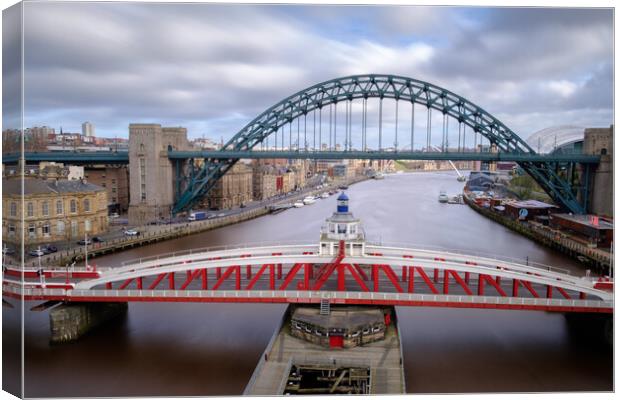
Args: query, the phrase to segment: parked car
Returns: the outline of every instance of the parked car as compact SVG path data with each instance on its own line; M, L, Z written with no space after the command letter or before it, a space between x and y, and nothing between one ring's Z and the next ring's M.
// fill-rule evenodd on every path
M240 204L240 208L245 208L246 206L246 204L242 203Z
M139 231L132 229L127 229L129 230L124 230L124 234L127 236L137 236L139 235Z
M105 240L97 236L95 236L91 238L94 243L101 243L105 241Z
M38 257L45 255L44 251L41 249L34 249L29 252L29 255L33 256Z
M227 215L224 213L219 213L221 214L217 214L217 217L224 217Z
M92 244L92 240L90 239L83 239L79 241L76 243L83 246L84 245L88 245Z
M112 213L108 216L111 218L118 218L119 216L119 214L117 213Z
M5 247L2 249L2 253L5 255L10 255L15 254L15 250L11 248L7 247Z
M45 246L40 249L46 254L54 253L58 251L57 247L49 244Z

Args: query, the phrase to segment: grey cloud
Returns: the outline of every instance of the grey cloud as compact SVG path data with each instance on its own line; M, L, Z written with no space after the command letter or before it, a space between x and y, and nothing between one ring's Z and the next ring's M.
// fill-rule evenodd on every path
M125 134L129 122L151 121L188 126L192 135L230 136L258 114L286 96L318 82L353 73L396 73L429 81L457 92L514 124L517 132L528 132L535 124L520 116L543 112L557 117L538 116L543 122L576 115L580 109L610 110L612 70L611 23L610 11L521 9L473 9L405 7L253 6L190 4L86 3L48 3L28 3L26 38L26 82L27 119L30 125L43 124L71 126L77 129L83 120L92 120L103 134ZM569 81L577 87L573 95L562 97L544 88L551 81ZM591 123L598 123L611 113L591 112Z

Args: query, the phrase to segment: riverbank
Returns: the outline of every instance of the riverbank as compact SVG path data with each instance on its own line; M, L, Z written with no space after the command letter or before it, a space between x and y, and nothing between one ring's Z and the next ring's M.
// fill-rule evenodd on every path
M234 214L213 219L164 225L160 225L156 227L138 227L134 228L141 234L136 236L127 236L100 243L94 243L88 246L87 253L89 259L141 246L195 234L235 224L263 216L270 213L269 206L298 201L309 195L318 195L325 191L337 189L340 184L351 185L369 179L363 175L348 181L335 183L326 188L314 189L307 191L302 191L298 194L284 199L276 199L261 206ZM84 246L79 246L40 257L40 259L32 258L24 263L25 267L35 268L39 265L44 266L64 266L75 261L82 261L85 257L85 251Z
M608 274L611 263L611 253L607 251L587 246L573 239L567 234L536 222L530 221L515 221L497 213L488 208L482 207L475 203L468 193L464 192L464 200L473 210L486 217L528 238L555 250L559 251L577 260L601 274Z

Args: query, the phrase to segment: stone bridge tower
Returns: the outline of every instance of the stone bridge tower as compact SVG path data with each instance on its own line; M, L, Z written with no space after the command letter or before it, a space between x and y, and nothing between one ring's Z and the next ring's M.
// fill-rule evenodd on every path
M187 139L187 129L180 127L163 127L159 124L129 124L129 183L130 201L128 213L129 224L138 225L169 218L174 201L174 171L172 162L168 158L167 152L169 147L176 150L190 150L190 145Z

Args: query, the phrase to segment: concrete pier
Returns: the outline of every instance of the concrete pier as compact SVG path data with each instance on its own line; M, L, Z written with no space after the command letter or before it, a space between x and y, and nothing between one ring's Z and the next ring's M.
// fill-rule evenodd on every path
M119 303L77 303L71 304L65 303L55 308L50 311L50 322L51 336L50 343L55 344L66 343L75 341L85 334L108 321L126 313L128 308L127 303L117 302Z
M313 369L324 365L325 369L367 368L370 372L369 377L368 394L406 394L402 359L403 357L395 310L391 308L392 321L387 327L384 340L369 343L362 346L350 348L329 348L294 337L290 333L290 318L293 306L289 306L281 324L277 329L258 363L250 381L246 387L243 395L283 395L290 381L291 372L295 366L307 366ZM313 394L322 394L317 391Z

